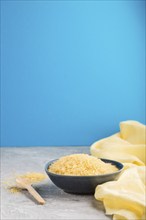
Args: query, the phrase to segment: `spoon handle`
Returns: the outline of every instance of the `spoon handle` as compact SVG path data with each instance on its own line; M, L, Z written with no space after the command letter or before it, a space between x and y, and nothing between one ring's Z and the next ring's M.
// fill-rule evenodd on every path
M38 193L30 184L28 187L27 185L27 189L32 196L41 204L43 204L41 205L45 204L45 201Z

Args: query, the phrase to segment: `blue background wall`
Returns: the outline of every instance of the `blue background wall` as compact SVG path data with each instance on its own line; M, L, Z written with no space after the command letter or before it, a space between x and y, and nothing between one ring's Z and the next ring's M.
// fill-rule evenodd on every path
M133 119L145 123L145 99L144 94L145 84L144 55L145 57L144 36L144 1L29 1L1 1L1 8L1 86L1 146L60 145L88 145L98 139L112 134L118 131L119 127L119 122L123 120Z

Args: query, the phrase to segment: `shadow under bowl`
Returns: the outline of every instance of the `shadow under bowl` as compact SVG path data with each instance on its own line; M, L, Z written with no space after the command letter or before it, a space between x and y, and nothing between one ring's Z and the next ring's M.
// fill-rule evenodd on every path
M116 172L112 173L105 174L101 175L87 176L80 176L66 175L62 175L53 173L48 170L51 164L58 160L58 159L48 162L45 167L45 170L47 174L53 183L58 187L68 193L79 194L94 194L96 186L98 185L106 182L115 180L123 169L123 164L119 162L113 160L105 159L100 158L103 162L112 164L113 165L118 169Z

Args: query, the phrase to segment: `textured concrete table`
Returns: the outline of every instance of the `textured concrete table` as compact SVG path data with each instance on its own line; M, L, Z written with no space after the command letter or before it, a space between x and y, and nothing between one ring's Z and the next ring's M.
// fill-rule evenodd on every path
M11 194L1 183L1 219L25 219L30 220L39 219L43 220L48 219L52 220L53 219L86 219L107 220L112 218L105 215L103 206L101 202L95 200L94 195L75 195L66 193L58 188L47 178L42 184L35 185L36 190L39 192L46 201L46 205L38 205L31 197L26 191L19 193ZM78 153L89 153L89 147L37 147L17 148L11 147L13 148L1 148L1 178L2 182L7 180L9 178L14 176L14 174L22 174L28 172L44 172L44 167L47 162L51 160L67 154Z

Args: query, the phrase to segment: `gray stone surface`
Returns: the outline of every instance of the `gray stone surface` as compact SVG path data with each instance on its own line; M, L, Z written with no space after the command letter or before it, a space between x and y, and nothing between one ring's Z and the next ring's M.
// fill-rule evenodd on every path
M112 218L105 215L104 208L101 202L95 200L94 196L90 195L75 195L66 193L58 188L48 178L43 182L33 186L41 195L46 201L46 205L38 205L34 200L25 189L23 192L15 194L10 193L5 187L5 181L9 181L9 178L14 178L15 174L22 174L28 172L44 172L44 167L47 162L53 159L59 158L61 156L74 153L89 153L89 147L31 147L11 148L5 147L1 149L1 220L12 219L25 219L29 220L38 219L57 219L81 219L88 220L86 219L107 220Z

